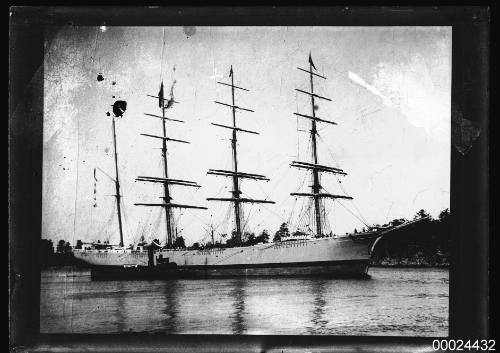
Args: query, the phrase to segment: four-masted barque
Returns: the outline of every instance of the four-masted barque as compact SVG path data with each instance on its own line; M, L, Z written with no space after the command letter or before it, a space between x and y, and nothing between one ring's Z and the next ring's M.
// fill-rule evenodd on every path
M323 228L325 214L323 204L324 199L353 199L347 195L337 195L326 192L321 184L321 174L347 175L344 170L319 163L317 140L317 124L336 125L335 122L316 116L317 100L332 101L315 93L314 78L325 80L326 76L318 74L310 54L307 68L297 68L308 75L310 90L295 89L299 93L307 95L310 99L311 107L310 113L294 113L297 117L310 120L310 130L312 157L311 161L292 161L290 167L304 169L310 172L312 182L310 191L290 193L294 197L306 197L311 199L314 206L314 221L309 228L315 230L307 238L245 246L242 240L242 231L241 218L243 205L249 203L275 203L267 199L261 200L242 197L240 179L249 179L257 181L268 181L269 179L263 175L240 171L237 149L237 138L239 133L259 134L257 132L244 129L237 125L237 113L253 112L253 110L236 105L235 91L249 91L234 84L235 73L231 65L229 74L230 82L217 82L231 89L231 103L215 101L215 103L226 107L231 111L232 124L211 123L215 126L231 130L232 170L210 169L206 174L230 178L232 184L231 197L223 198L207 198L208 201L232 203L234 215L234 246L216 247L208 247L204 249L173 248L174 236L171 224L171 209L176 208L202 208L206 207L178 204L173 202L169 185L179 185L189 187L200 187L196 182L169 178L167 163L167 142L187 143L185 141L174 139L166 136L166 122L179 121L165 116L166 107L176 102L170 102L166 105L163 96L163 85L160 94L152 97L159 99L162 115L146 114L162 120L162 135L142 134L145 136L161 140L164 173L162 177L141 176L136 180L163 184L163 203L136 203L136 205L161 207L165 209L167 238L165 246L154 251L116 249L105 252L96 250L75 252L75 256L94 266L112 266L116 267L147 266L161 272L162 266L169 265L169 272L172 267L192 276L259 276L302 275L306 276L323 275L337 277L365 276L367 274L373 249L378 240L386 234L398 228L407 226L411 222L384 228L371 227L365 232L334 236L324 234ZM121 240L123 236L120 228Z

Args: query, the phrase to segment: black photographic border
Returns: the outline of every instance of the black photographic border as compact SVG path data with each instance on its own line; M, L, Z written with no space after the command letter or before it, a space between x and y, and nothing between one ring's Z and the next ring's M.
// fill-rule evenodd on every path
M116 335L39 334L40 271L38 264L38 245L41 234L42 201L43 109L43 74L44 40L44 26L106 25L111 26L198 26L205 25L264 26L452 26L452 107L451 187L450 200L454 238L450 271L450 287L449 338L474 340L493 338L490 310L494 303L488 276L492 276L490 249L495 237L489 238L489 138L490 8L486 6L406 7L204 7L114 7L11 7L9 33L9 319L10 348L15 350L32 351L82 351L86 347L98 352L169 351L228 351L235 352L258 351L340 351L414 351L418 349L430 350L433 338L346 336L188 335L142 334L137 333ZM463 117L480 130L480 135L464 155L453 146L459 142L456 134L466 133Z

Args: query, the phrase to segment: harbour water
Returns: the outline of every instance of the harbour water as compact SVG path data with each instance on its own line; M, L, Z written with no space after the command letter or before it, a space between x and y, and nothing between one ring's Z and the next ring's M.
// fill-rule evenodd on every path
M371 279L273 278L242 278L153 281L91 281L89 270L67 267L44 270L41 275L40 324L42 333L110 333L135 332L160 332L168 334L271 334L306 335L429 336L443 337L448 335L449 274L447 269L407 268L370 268Z

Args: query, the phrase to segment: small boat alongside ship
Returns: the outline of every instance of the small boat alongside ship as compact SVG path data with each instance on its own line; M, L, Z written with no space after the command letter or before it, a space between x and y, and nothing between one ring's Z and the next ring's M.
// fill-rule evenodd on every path
M230 178L232 187L230 198L207 198L208 201L228 202L232 204L235 228L233 232L234 246L218 247L214 245L200 249L175 248L175 235L171 209L176 208L206 209L206 207L173 203L169 186L176 185L191 187L201 187L196 182L169 178L167 164L167 141L186 143L188 142L166 136L166 121L180 122L165 116L165 110L172 105L173 94L168 102L163 96L163 82L158 96L150 96L158 100L162 115L145 114L162 120L162 135L143 134L141 135L162 140L162 156L165 174L161 177L138 176L137 181L163 184L163 203L136 203L137 206L162 207L165 211L166 233L166 245L160 249L155 247L128 249L123 248L123 235L121 227L121 215L118 207L120 246L104 250L92 249L74 250L75 257L90 265L93 270L93 278L98 279L109 276L126 279L139 278L215 277L234 276L319 276L342 277L367 277L374 247L381 238L390 233L420 220L384 227L369 227L361 232L342 235L327 234L324 227L326 214L323 204L326 199L334 200L338 199L353 200L349 195L338 195L327 192L321 184L321 174L348 175L344 170L319 163L317 140L318 124L337 125L335 122L316 116L318 100L331 101L331 99L318 95L314 89L314 78L327 79L318 73L310 54L307 68L297 68L308 75L310 90L295 89L300 93L310 97L311 110L309 114L295 112L296 117L310 121L310 133L312 156L311 161L292 161L289 166L310 172L312 184L307 192L292 192L290 196L310 198L313 208L314 220L308 229L315 229L302 237L292 237L273 242L246 246L242 238L242 208L244 204L253 203L274 204L272 200L256 200L242 195L240 179L248 179L256 181L270 180L263 175L241 171L238 162L237 140L239 132L258 135L258 132L243 129L237 125L237 112L254 112L235 103L235 91L249 91L234 84L235 73L231 65L229 74L230 82L217 82L231 89L231 103L214 102L230 109L232 117L232 125L216 123L211 125L231 130L232 170L210 169L207 174ZM116 156L116 137L113 133L115 150L117 205L119 200L118 166ZM113 117L113 132L115 126Z

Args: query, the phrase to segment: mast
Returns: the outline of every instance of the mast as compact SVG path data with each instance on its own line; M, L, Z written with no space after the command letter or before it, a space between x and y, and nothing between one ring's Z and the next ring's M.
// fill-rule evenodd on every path
M117 150L116 136L115 121L114 115L112 119L113 137L114 149L115 171L115 184L117 209L118 221L119 227L120 241L119 246L122 247L124 246L123 239L122 219L121 214L121 197L120 192L119 175L118 171Z
M231 80L232 109L232 119L233 125L231 145L232 145L233 167L234 173L232 177L233 181L233 196L235 199L234 204L234 208L236 227L236 232L239 240L241 243L241 228L240 205L240 198L241 192L239 188L239 180L237 175L238 171L237 150L237 134L235 129L236 127L236 111L234 89L234 74L231 66L230 74Z
M316 139L317 131L316 126L316 122L315 119L311 120L311 131L310 129L312 144L313 158L314 164L318 164L317 146ZM315 213L316 225L316 234L321 236L322 230L321 221L320 200L316 195L314 198ZM312 60L309 60L310 81L311 97L311 106L312 116L315 117L315 103L314 90L312 70ZM317 169L313 169L313 184L312 188L314 194L319 194L320 188L321 188L319 180L319 172Z
M237 127L236 120L236 110L241 110L250 112L254 112L253 110L237 106L235 102L235 89L246 91L249 90L235 85L234 84L234 73L231 65L229 76L231 79L231 83L217 82L219 84L231 87L232 104L228 104L216 101L215 103L230 107L232 111L232 126L230 126L214 123L212 125L233 130L232 131L232 137L231 141L233 168L231 171L210 169L207 173L208 174L224 176L232 178L232 198L207 198L208 201L223 201L232 202L234 207L234 214L236 230L236 237L238 244L242 244L241 213L241 203L274 203L273 201L263 200L258 200L241 197L240 183L239 178L246 178L256 180L264 180L268 181L269 179L262 175L257 174L245 173L239 172L238 168L237 149L237 132L244 132L252 134L259 134L256 132Z
M172 208L207 209L206 207L180 204L171 202L173 199L171 194L170 185L174 185L199 188L200 187L196 182L179 179L175 179L169 178L167 146L167 141L189 144L187 141L171 138L167 136L167 131L166 122L169 121L184 123L184 121L167 117L165 113L174 103L180 103L173 99L172 95L167 102L163 95L163 82L161 82L160 90L158 96L150 95L146 95L159 100L159 107L161 110L161 115L157 115L148 113L143 113L147 116L162 119L162 135L156 135L143 133L140 135L148 137L162 140L163 177L145 176L138 176L135 180L144 182L159 183L163 185L163 190L162 203L135 203L135 205L142 206L147 206L162 207L165 209L166 235L166 247L171 248L177 236L177 231L174 232L174 224L172 212Z
M162 145L162 155L164 170L164 178L168 180L168 172L167 149L166 131L165 110L164 101L161 108L162 112L162 130L163 134ZM167 237L167 246L171 247L172 243L172 215L171 208L166 207L165 210L166 223ZM168 183L163 183L163 189L164 193L163 198L165 202L170 202L170 191Z
M323 222L322 215L323 213L321 201L322 198L333 198L352 199L352 197L341 195L335 195L321 192L322 188L320 181L321 172L333 173L334 174L347 175L343 170L336 168L318 164L317 137L317 122L326 123L336 125L335 122L316 117L316 98L331 101L331 99L317 95L314 91L314 76L324 79L327 78L314 72L316 68L309 53L309 70L301 68L296 68L309 74L310 84L310 92L296 89L298 92L309 95L311 100L311 115L307 115L298 113L293 114L311 120L311 129L310 129L312 148L312 163L296 161L291 162L292 167L308 169L312 170L312 178L311 193L290 193L293 196L313 197L316 228L316 237L322 237L322 226Z

